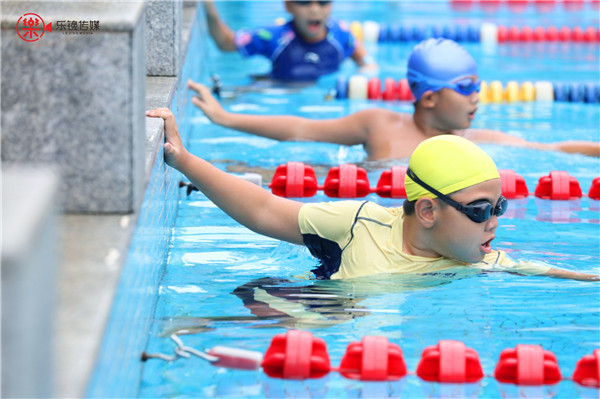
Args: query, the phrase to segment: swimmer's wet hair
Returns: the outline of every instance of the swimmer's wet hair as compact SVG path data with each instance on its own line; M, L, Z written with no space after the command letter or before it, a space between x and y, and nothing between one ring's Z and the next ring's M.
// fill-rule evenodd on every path
M404 215L406 216L410 216L414 214L415 214L415 207L417 200L409 201L407 198L403 203L403 207ZM441 208L443 208L447 206L447 205L444 201L438 200L437 202Z
M412 201L409 201L407 198L403 203L403 209L404 213L406 216L410 216L414 214L415 212L415 208L416 200Z

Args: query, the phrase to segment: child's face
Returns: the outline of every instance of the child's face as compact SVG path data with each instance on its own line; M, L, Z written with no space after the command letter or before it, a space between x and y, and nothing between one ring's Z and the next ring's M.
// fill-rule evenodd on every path
M488 220L478 224L451 206L447 205L439 210L440 214L439 222L435 228L434 235L436 243L436 252L446 257L467 263L475 263L481 261L485 255L491 253L491 242L495 237L495 231L498 226L498 217L493 215ZM451 195L451 198L465 206L478 200L487 200L495 207L501 195L501 183L499 178L474 185Z
M449 88L444 88L438 91L438 102L436 106L436 115L441 128L445 130L460 130L469 128L477 110L477 106L479 99L478 91L474 91L467 96ZM477 76L472 76L473 81L477 80Z
M318 41L324 39L327 33L326 24L330 16L332 7L331 2L317 1L285 1L286 10L294 16L294 24L297 31L305 41Z

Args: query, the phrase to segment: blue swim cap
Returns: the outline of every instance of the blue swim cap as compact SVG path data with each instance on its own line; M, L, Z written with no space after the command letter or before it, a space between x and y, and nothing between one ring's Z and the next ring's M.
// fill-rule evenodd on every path
M407 77L410 89L417 101L420 99L424 92L428 90L437 91L444 87L444 85L466 76L477 75L477 69L475 61L471 55L460 45L452 40L439 38L437 39L431 38L421 42L415 46L409 57Z

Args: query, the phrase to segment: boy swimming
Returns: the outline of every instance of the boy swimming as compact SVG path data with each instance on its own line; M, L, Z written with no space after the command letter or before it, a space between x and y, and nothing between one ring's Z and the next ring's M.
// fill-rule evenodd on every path
M475 268L487 271L500 271L529 275L540 275L581 280L598 280L600 276L557 269L543 264L511 261L504 252L491 249L499 217L506 211L507 201L502 195L499 174L493 161L485 152L468 140L454 135L439 135L423 141L411 157L405 183L408 199L403 208L386 208L368 201L343 201L328 203L304 203L276 196L256 185L224 172L186 150L179 135L175 119L170 110L163 108L146 112L148 117L163 118L165 125L165 139L164 150L166 163L181 172L213 202L235 220L257 233L299 245L305 245L322 264L313 271L318 278L350 278L382 273L412 273L419 274L459 267Z
M198 94L191 100L213 123L229 128L281 141L305 141L328 142L344 145L363 145L369 160L378 160L408 158L422 141L438 135L451 134L466 138L476 143L490 143L543 150L568 152L600 157L600 143L587 141L567 141L552 143L533 142L498 131L486 129L470 129L471 124L477 111L479 83L475 61L465 49L454 41L445 39L428 39L415 46L408 60L408 79L412 92L416 99L413 115L380 108L369 108L337 119L315 120L294 116L251 115L226 112L204 85L190 81L187 85Z
M376 63L359 41L354 38L345 24L330 20L332 1L284 1L286 11L292 15L292 19L283 25L259 28L252 31L245 29L234 32L220 18L214 3L210 0L204 2L209 31L218 47L223 51L237 51L243 56L261 55L271 60L273 67L268 77L282 81L313 81L324 75L336 72L343 60L349 57L353 59L357 66L369 69L377 69Z

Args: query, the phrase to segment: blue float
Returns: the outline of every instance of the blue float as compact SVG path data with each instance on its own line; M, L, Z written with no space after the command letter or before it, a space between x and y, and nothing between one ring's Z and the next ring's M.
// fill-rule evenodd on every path
M389 41L389 28L387 24L383 23L382 23L380 24L379 25L379 31L378 42L385 42Z
M573 83L570 87L569 94L569 101L572 102L583 102L584 94L584 87L577 83Z
M473 26L469 26L467 30L468 34L467 33L468 41L475 42L479 42L480 40L480 29L477 27Z
M456 38L456 30L454 27L450 26L444 26L442 34L443 37L451 40L455 40Z
M566 102L569 101L568 91L564 84L560 83L556 83L553 85L554 97L554 101L562 102Z
M424 33L424 29L422 27L414 26L412 29L412 40L419 42L423 40L425 35Z
M598 88L597 86L591 83L589 83L584 85L583 90L583 98L584 102L589 103L596 103L598 98Z
M433 26L431 30L431 37L436 38L440 38L444 37L443 32L443 30L441 26Z
M392 25L390 28L390 35L389 40L393 42L403 41L407 41L407 39L402 36L406 36L403 32L407 29L403 26L396 25Z
M464 26L458 26L456 27L455 36L455 41L460 42L462 42L467 41L468 37L467 28Z
M347 97L348 80L346 76L340 76L337 78L336 85L336 99L346 99Z

